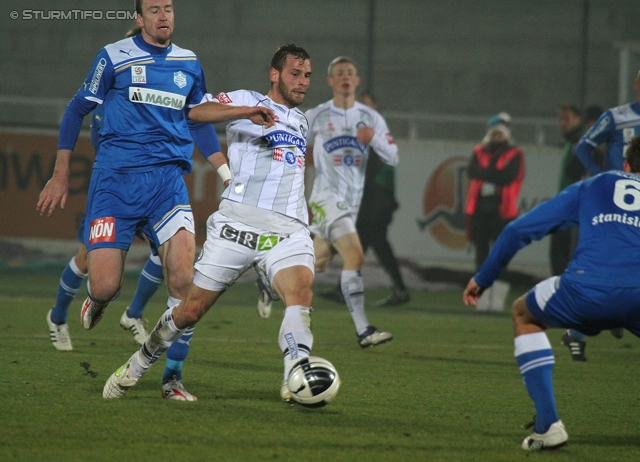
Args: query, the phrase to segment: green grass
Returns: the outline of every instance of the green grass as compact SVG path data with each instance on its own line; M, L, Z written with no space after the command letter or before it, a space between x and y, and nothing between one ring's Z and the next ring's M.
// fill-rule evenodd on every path
M45 316L54 299L59 276L0 273L0 346L2 365L0 460L121 461L143 460L288 461L491 461L542 460L565 461L640 460L639 342L628 333L620 342L606 333L588 342L588 363L573 363L565 347L559 346L560 331L549 332L556 354L555 385L559 412L570 435L570 445L558 451L527 455L519 446L527 431L522 428L534 412L513 358L510 315L482 315L462 306L460 292L412 292L412 303L394 308L377 308L373 302L387 293L379 290L366 291L369 321L395 334L393 343L362 351L356 344L353 324L345 306L316 298L313 316L314 354L330 360L341 374L342 386L336 400L322 410L285 405L278 399L283 364L277 342L282 304L276 304L271 319L263 320L256 315L256 288L241 283L231 288L198 325L185 368L185 384L200 400L195 403L168 402L159 397L163 358L125 398L106 402L100 395L106 378L137 349L130 334L119 328L118 321L135 288L136 278L127 278L122 296L111 304L99 326L88 332L79 327L80 295L72 307L69 320L74 350L67 353L58 352L49 343ZM164 288L149 305L145 316L153 325L164 309ZM84 361L98 374L94 379L79 365Z

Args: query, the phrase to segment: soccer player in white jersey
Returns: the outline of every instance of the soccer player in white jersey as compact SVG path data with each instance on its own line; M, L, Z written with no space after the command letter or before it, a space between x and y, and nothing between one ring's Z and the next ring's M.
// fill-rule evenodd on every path
M392 340L392 333L381 331L369 324L364 307L363 281L360 271L364 261L364 254L355 226L364 186L366 163L372 149L385 164L394 166L398 163L397 147L382 116L375 110L355 100L356 90L360 82L355 63L352 59L343 56L335 59L329 64L327 82L333 91L333 99L306 112L310 127L308 139L313 148L315 178L310 199L310 206L313 216L310 229L313 234L317 273L324 271L336 253L342 257L341 289L349 311L355 324L358 344L363 348L378 345Z
M102 317L107 306L118 294L123 282L125 258L135 234L142 230L161 259L169 295L167 306L172 307L185 297L192 278L195 253L194 222L187 189L182 176L191 170L194 139L214 169L227 165L212 125L195 125L186 120L189 108L201 103L206 91L203 71L195 54L172 43L174 12L172 0L136 0L136 24L142 29L140 34L106 46L99 51L85 81L67 107L61 126L56 163L53 175L40 194L36 209L43 215L50 216L59 204L64 209L68 193L70 158L79 134L83 117L100 104L104 106L104 115L87 202L83 240L88 252L88 295L81 312L81 323L87 329L92 329ZM185 390L181 382L182 366L194 330L190 328L178 344L180 354L173 357L163 381L163 397L191 401L197 399Z
M290 44L281 46L272 58L269 74L272 87L266 96L254 91L241 90L217 95L212 101L193 108L189 118L202 123L233 121L226 127L231 181L224 192L218 211L209 217L207 224L207 239L195 266L195 275L185 300L163 315L143 346L107 380L103 392L103 398L120 398L148 371L152 364L186 328L198 322L226 289L242 274L252 267L256 269L273 296L278 295L284 302L286 307L279 335L279 344L284 356L284 379L280 391L281 398L286 402L292 401L286 380L294 362L310 355L313 342L310 321L314 267L313 244L307 227L308 215L304 194L307 118L296 107L302 103L310 83L311 65L309 56L304 49Z

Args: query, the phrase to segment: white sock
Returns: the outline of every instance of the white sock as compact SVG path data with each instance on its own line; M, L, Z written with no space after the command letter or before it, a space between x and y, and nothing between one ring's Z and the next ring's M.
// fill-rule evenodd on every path
M171 296L169 296L167 302L167 309L170 309L178 305L179 305L182 300Z
M290 371L294 363L303 358L309 357L313 344L313 335L311 331L310 320L310 314L311 308L295 305L286 308L279 335L279 344L283 353L284 361L284 378L287 379Z
M70 260L69 265L70 268L73 272L77 276L81 278L86 278L88 275L88 273L85 273L80 270L76 263L76 258L75 256Z
M342 270L341 275L341 289L356 328L358 334L363 333L369 325L364 309L363 281L360 271L352 270Z
M186 329L178 329L173 321L173 308L166 310L161 317L157 324L145 342L135 354L131 357L130 370L130 374L132 378L139 378L146 373L151 366L171 345L176 340L181 337Z

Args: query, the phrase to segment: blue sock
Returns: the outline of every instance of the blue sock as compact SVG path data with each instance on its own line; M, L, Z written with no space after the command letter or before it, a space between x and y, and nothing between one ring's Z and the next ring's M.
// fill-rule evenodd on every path
M162 383L164 384L173 379L182 380L182 371L183 363L189 353L190 342L196 326L191 326L185 331L183 335L170 346L166 353L166 367L163 376Z
M556 409L552 379L552 373L555 361L548 338L544 332L522 335L515 338L514 343L515 350L514 354L529 395L534 402L536 412L535 431L541 434L546 432L552 424L559 420Z
M143 312L147 304L162 283L163 279L163 271L160 259L156 256L151 255L147 261L140 275L136 291L130 305L127 310L127 316L138 319L142 317Z
M73 257L63 271L59 283L56 302L51 314L51 321L57 325L66 324L68 315L68 308L78 292L83 280L87 275L80 271L75 262L75 257Z
M584 341L585 339L585 334L573 329L569 329L568 331L571 337L578 341Z

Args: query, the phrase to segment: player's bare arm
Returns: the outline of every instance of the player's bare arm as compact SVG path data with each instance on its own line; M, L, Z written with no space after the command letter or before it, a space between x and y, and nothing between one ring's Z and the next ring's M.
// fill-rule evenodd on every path
M471 305L476 306L478 300L482 294L484 292L485 288L478 286L473 276L468 283L463 293L463 303L467 306Z
M51 216L59 203L62 209L64 209L68 195L69 181L69 170L71 154L71 150L58 150L57 155L56 162L53 174L51 178L40 193L36 209L41 215Z
M261 106L231 106L213 102L206 102L191 109L189 113L189 118L193 121L199 123L216 123L239 119L250 119L254 124L263 126L266 128L273 126L275 122L274 114L272 110Z

